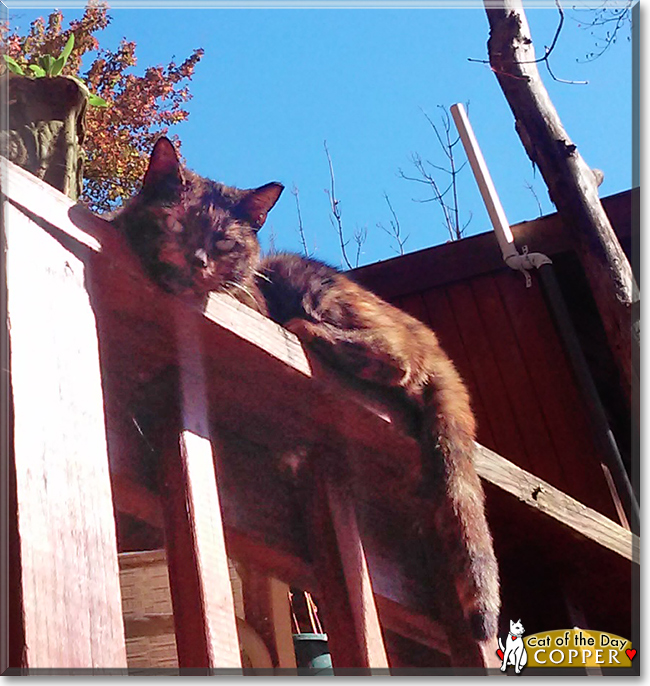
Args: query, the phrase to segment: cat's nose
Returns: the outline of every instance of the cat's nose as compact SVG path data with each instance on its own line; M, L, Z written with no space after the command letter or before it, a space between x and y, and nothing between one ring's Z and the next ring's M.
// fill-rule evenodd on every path
M202 267L206 267L208 263L208 255L204 249L198 249L195 253L195 260L196 264Z

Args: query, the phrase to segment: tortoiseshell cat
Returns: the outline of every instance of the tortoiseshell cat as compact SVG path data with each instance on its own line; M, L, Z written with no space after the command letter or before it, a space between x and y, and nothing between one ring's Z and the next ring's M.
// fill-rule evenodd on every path
M435 334L418 320L381 300L336 270L317 261L292 254L275 254L261 259L257 234L284 187L274 182L256 189L242 190L215 183L181 167L172 144L163 137L155 145L141 191L113 221L123 231L151 277L165 289L176 294L224 291L294 332L302 342L339 369L378 386L399 389L421 416L423 454L435 476L436 528L446 547L461 606L475 638L481 641L496 635L500 602L497 564L484 512L484 494L472 462L475 422L466 388L453 365L439 345Z

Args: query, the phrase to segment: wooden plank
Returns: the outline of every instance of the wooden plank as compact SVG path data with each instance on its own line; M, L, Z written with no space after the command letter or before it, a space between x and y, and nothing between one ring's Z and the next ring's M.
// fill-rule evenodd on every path
M128 514L157 528L163 528L164 522L160 500L159 496L145 488L136 481L119 474L111 474L115 506L116 510Z
M486 481L515 496L518 500L558 521L564 526L635 563L639 564L639 537L633 534L598 512L588 507L534 475L529 473L483 446L477 444L474 459L477 472Z
M340 675L343 670L354 669L371 676L373 669L385 669L389 667L367 564L352 502L348 493L330 477L322 461L326 459L321 453L312 455L313 472L310 541L319 593L319 607L324 623L335 673Z
M40 181L33 175L0 156L0 186L3 195L7 198L41 217L46 217L49 222L65 234L94 251L99 252L102 248L100 241L87 231L77 226L70 218L69 211L75 202L47 183Z
M361 666L372 668L388 668L388 663L365 554L358 527L352 497L331 478L325 485L332 524L336 535L339 553L351 606L356 633L363 652L364 662Z
M480 316L470 285L466 283L455 283L446 288L449 299L450 306L458 326L469 361L478 384L486 412L490 418L490 426L496 442L496 450L522 466L527 467L529 463L527 452L520 429L517 424L512 399L508 396L503 374L496 361L493 347L486 333L486 327Z
M445 654L450 655L450 648L446 632L440 623L421 613L415 612L409 608L377 594L375 597L382 627L386 630L390 630L400 635Z
M490 418L486 408L486 400L482 395L487 389L481 388L480 381L476 378L474 369L468 360L468 353L461 337L455 313L451 309L448 296L444 288L427 290L421 295L426 311L422 320L432 328L438 337L443 349L452 360L467 386L470 396L472 406L477 422L480 441L486 445L497 446L490 424Z
M562 490L566 490L566 485L553 442L530 377L529 365L533 362L524 360L524 351L527 346L528 340L518 341L500 295L495 277L491 274L474 278L470 284L486 337L489 341L504 384L504 391L508 396L518 430L516 440L521 441L526 453L528 470L553 483ZM526 289L529 308L545 308L545 304L539 293ZM511 289L525 289L524 278L517 274L509 283ZM538 336L537 330L531 330L528 336Z
M546 308L531 305L543 301L538 281L534 278L530 288L512 288L511 278L515 275L502 275L496 279L497 286L526 363L530 378L559 460L559 468L564 476L564 487L568 494L608 516L615 516L615 509L600 466L600 461L583 400L577 388L555 329ZM498 450L503 456L510 457L508 453Z
M225 294L219 293L210 293L204 309L204 315L211 321L228 330L236 333L240 338L265 350L271 356L282 358L286 365L306 376L312 376L312 369L304 350L297 337L278 324Z
M163 457L165 465L164 504L166 536L179 663L181 669L242 668L233 598L227 559L221 512L208 424L200 339L192 318L187 318L180 307L176 312L177 348L180 366L181 415L179 428L172 431L179 444L167 446Z
M126 668L114 518L109 476L96 326L85 285L84 264L8 202L3 203L7 248L8 317L10 334L17 500L26 666L30 668Z
M277 668L296 669L296 660L292 634L289 597L289 585L273 577L268 577L269 592L270 616L274 632L274 642L277 659Z

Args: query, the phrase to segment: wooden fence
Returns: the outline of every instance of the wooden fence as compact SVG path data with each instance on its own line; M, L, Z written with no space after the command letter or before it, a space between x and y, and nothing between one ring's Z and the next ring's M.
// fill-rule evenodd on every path
M148 280L114 228L11 163L2 163L2 223L5 231L7 330L3 380L8 401L7 436L10 460L3 467L9 547L9 646L1 666L31 670L123 670L127 668L118 565L118 547L125 548L119 517L126 515L165 535L180 669L242 669L227 557L249 561L277 578L314 593L324 617L336 673L381 673L393 664L387 633L407 638L440 655L439 667L473 671L499 664L492 645L476 645L462 628L441 555L426 554L437 545L428 523L430 507L415 491L420 448L409 432L409 417L385 399L351 386L309 358L294 335L226 296L212 294L200 308L166 295ZM477 445L477 467L492 500L553 525L588 557L604 550L616 574L638 559L638 539L626 530L486 448Z

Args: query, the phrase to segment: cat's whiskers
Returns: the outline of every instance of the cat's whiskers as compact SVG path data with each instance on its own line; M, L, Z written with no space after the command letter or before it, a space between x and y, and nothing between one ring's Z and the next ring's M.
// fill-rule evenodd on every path
M241 290L251 298L251 300L255 301L255 298L252 292L245 286L236 282L232 281L227 281L224 285L226 292L231 287Z
M258 277L268 282L268 283L272 283L271 279L265 274L264 273L259 271L260 270L253 270L253 275Z

